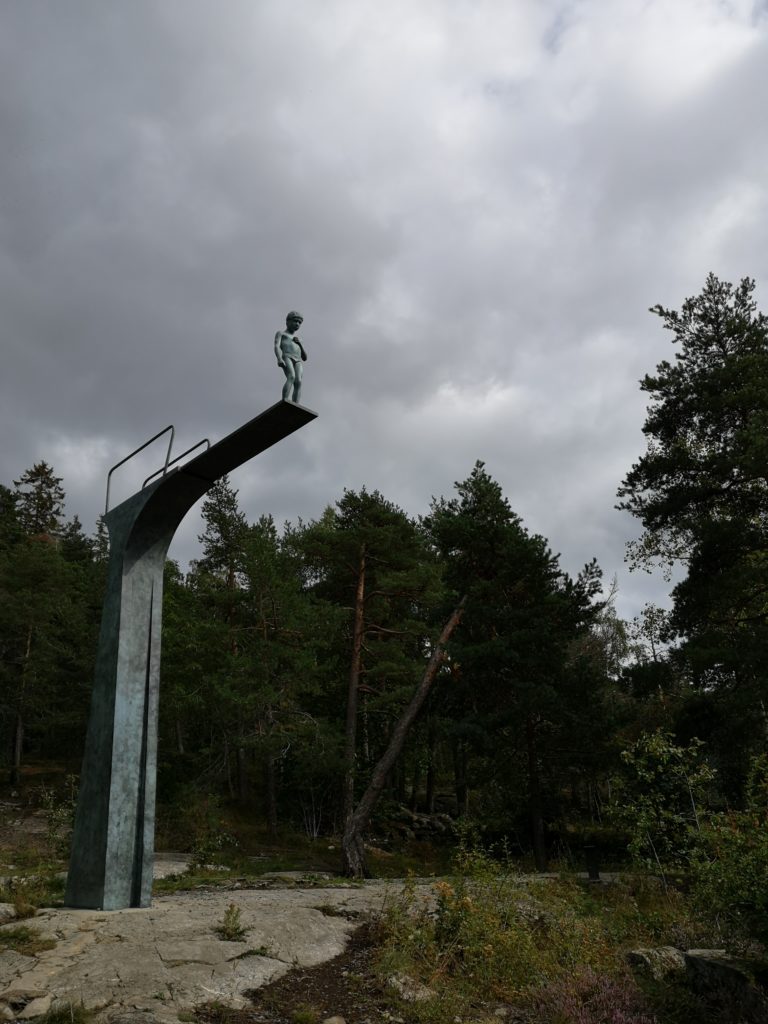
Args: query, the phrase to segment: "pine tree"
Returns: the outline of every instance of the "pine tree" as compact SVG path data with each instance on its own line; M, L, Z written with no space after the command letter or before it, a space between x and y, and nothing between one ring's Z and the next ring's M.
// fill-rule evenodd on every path
M656 559L669 566L679 561L687 574L674 590L668 638L678 640L682 676L691 680L699 692L697 703L717 704L698 720L711 719L713 739L724 717L742 722L742 733L718 744L720 757L728 763L739 750L745 777L749 751L763 744L768 724L766 712L745 714L745 706L759 710L768 704L768 679L764 654L768 641L768 426L768 318L756 309L754 280L743 279L737 287L710 274L700 295L686 299L679 312L656 306L650 311L660 317L676 348L674 361L663 360L640 384L651 400L643 430L648 438L647 450L633 466L619 489L620 507L638 517L645 530L642 540L629 550L636 563L646 568Z
M10 547L19 541L23 535L17 507L18 495L3 485L0 485L0 550Z
M369 492L364 488L357 492L347 490L334 508L304 532L301 543L315 576L315 593L348 610L348 624L343 643L347 670L344 771L341 805L343 821L349 820L355 805L358 768L370 769L386 744L381 743L413 693L426 661L427 639L432 627L428 616L439 584L436 566L414 521L377 491ZM374 714L379 722L378 742L368 725Z
M35 464L23 474L20 479L13 482L17 493L17 511L22 528L29 536L44 535L56 536L60 532L65 496L61 486L62 480L54 475L53 468L44 461Z
M528 810L537 869L544 870L547 861L544 836L546 767L543 748L562 727L566 705L563 695L575 682L576 642L588 632L601 605L594 602L600 586L600 572L594 562L587 565L576 581L563 572L544 538L527 531L498 486L478 461L468 479L456 485L458 497L434 501L425 525L444 561L447 582L454 595L467 594L463 620L449 648L453 668L450 711L452 717L458 812L466 811L469 763L472 756L485 784L490 786L515 749L524 759L528 791Z

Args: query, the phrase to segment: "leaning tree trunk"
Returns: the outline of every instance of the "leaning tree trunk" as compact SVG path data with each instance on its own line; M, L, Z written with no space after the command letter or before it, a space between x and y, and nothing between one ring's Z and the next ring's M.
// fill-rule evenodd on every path
M462 598L443 628L420 682L411 700L392 730L388 747L374 768L369 784L352 814L346 819L342 842L342 874L356 878L369 877L365 861L364 834L374 807L385 786L387 777L401 754L409 731L428 695L438 671L445 658L445 647L461 620L466 598Z
M345 735L344 772L342 799L342 815L345 822L350 818L354 805L354 792L358 706L364 626L366 559L365 544L361 547L354 607L352 654L349 678Z

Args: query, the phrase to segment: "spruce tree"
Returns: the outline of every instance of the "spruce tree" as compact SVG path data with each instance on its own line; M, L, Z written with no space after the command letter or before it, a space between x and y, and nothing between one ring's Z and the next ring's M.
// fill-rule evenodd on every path
M35 464L22 475L20 479L13 482L17 493L17 507L19 520L24 531L29 535L47 535L56 536L60 530L65 498L61 478L55 476L53 469L46 461Z

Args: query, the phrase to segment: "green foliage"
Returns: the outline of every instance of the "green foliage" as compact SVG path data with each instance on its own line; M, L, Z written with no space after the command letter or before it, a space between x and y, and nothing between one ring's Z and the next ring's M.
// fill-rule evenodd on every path
M666 661L679 682L691 683L714 704L710 732L698 732L710 744L729 798L740 800L748 755L761 749L765 728L766 671L764 653L768 644L768 485L764 471L768 454L768 317L756 310L754 281L744 278L736 287L709 274L701 294L686 300L678 312L657 306L652 309L672 335L676 349L674 361L663 360L640 384L650 398L644 432L648 440L647 451L632 467L619 490L620 506L640 519L645 533L629 550L633 564L647 569L658 560L668 570L677 563L685 568L684 578L675 586L667 639L677 638L680 646ZM639 674L651 682L662 682L656 666Z
M635 464L619 490L621 506L640 518L646 531L645 550L668 561L681 557L689 558L706 524L737 520L745 523L763 513L768 495L763 470L768 454L768 318L755 310L754 281L745 278L736 288L710 274L700 295L686 300L679 312L656 305L651 311L662 319L678 347L674 362L664 361L640 383L651 399L644 431L649 440L647 453Z
M17 494L17 511L19 522L24 532L31 536L40 535L54 535L59 532L64 504L64 492L61 486L62 480L54 475L53 468L44 461L34 465L23 474L19 480L13 481Z
M711 936L680 893L666 893L658 883L636 876L602 887L587 887L567 877L532 882L480 852L465 849L460 860L464 870L454 878L434 885L431 899L423 899L412 882L401 900L390 906L382 924L381 972L386 977L398 972L421 981L434 991L434 998L410 1005L414 1021L435 1022L452 1019L456 1014L474 1019L479 1007L501 1002L515 1006L521 1014L532 1013L535 1020L555 1022L579 1020L601 1024L600 1012L624 1008L627 1020L639 1023L653 1014L626 968L625 951L636 946L670 944L687 947L711 941ZM580 992L594 1013L572 1018L566 1011L573 1001L568 992Z
M40 796L41 805L46 814L46 842L49 858L67 860L69 855L71 836L77 802L78 786L78 777L72 774L67 774L65 782L65 787L63 795L51 787L42 786Z
M13 903L17 918L22 919L33 917L39 908L60 904L64 894L64 880L60 875L52 873L52 866L37 862L30 865L30 873L10 880L0 891L0 901Z
M317 1009L308 1005L304 1005L293 1009L291 1016L292 1024L319 1024L320 1018L320 1013Z
M226 823L222 815L220 799L217 794L188 790L184 805L185 825L192 830L192 837L190 865L193 870L218 863L224 853L236 850L238 846L238 840L227 828Z
M467 594L465 616L449 647L452 671L447 710L456 763L466 762L467 777L485 792L496 796L495 814L506 814L506 828L510 827L510 795L527 791L527 806L538 867L545 868L544 818L554 816L554 773L572 774L590 769L599 758L605 733L608 649L595 633L604 604L596 600L600 589L600 570L593 561L574 579L566 575L544 537L529 533L504 497L501 489L478 461L468 479L456 485L457 498L435 500L424 525L444 563L446 580L454 594Z
M713 917L727 942L755 938L768 945L768 816L762 811L732 811L713 816L704 828L702 853L694 869L693 892L702 910Z
M222 920L214 929L216 933L222 940L229 941L242 941L249 930L241 923L241 909L233 903L230 903L224 913Z
M714 775L703 759L702 743L694 739L686 748L675 744L671 734L660 729L652 733L643 733L633 746L621 753L622 773L616 780L613 817L630 835L629 849L636 861L653 870L686 870L700 842L700 809L703 796Z
M38 1024L91 1024L95 1016L94 1011L87 1008L81 1003L64 1003L58 1002L56 1006L52 1007L47 1013L40 1017L36 1018Z
M703 912L716 923L726 941L748 943L751 938L768 945L768 756L753 758L747 787L748 801L747 810L725 812L711 816L704 827L702 849L694 867L692 895Z

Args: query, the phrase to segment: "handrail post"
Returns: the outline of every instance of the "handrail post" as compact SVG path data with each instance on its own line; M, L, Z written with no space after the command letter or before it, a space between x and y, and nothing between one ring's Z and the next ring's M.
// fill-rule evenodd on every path
M111 477L114 471L147 447L164 434L169 431L171 432L162 475L166 474L169 463L170 455L175 434L175 428L173 424L170 424L132 452L127 456L111 468L108 473L105 506L105 516L109 510L109 504L111 481Z

